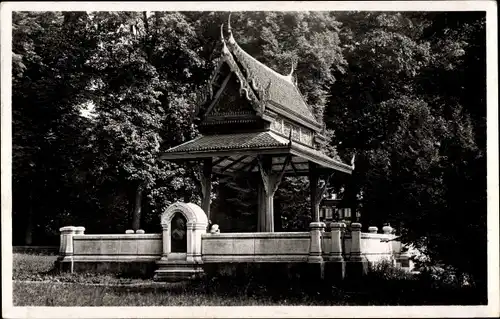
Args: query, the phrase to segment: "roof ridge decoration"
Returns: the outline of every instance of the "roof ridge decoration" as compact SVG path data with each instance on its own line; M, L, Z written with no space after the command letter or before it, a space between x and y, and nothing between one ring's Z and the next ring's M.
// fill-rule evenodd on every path
M258 116L262 116L264 112L263 106L256 95L253 91L245 77L242 73L229 49L224 37L223 30L224 24L221 24L220 33L221 31L221 40L223 44L222 52L222 56L217 63L216 68L212 72L211 77L209 83L209 88L210 98L213 99L213 93L212 84L215 77L224 63L227 63L232 72L234 72L236 76L240 86L239 92L241 96L242 96L248 100ZM208 110L205 110L204 116L208 115ZM230 25L228 25L229 31L230 29ZM228 41L231 42L231 39Z
M222 51L224 55L230 54L230 52L228 48L227 47L224 37L223 32L223 28L224 24L221 24L220 28L221 38L223 45Z
M228 29L229 37L226 44L231 56L238 68L246 74L241 73L249 85L247 89L252 89L258 95L261 115L266 107L271 106L275 112L278 107L278 112L285 112L283 115L287 117L291 116L291 121L297 121L317 131L321 130L321 125L316 118L304 98L297 85L296 79L293 75L297 65L297 61L293 61L291 73L287 75L281 74L259 61L242 49L236 41L233 34L231 24L231 12L228 18Z
M291 74L289 75L284 75L274 70L263 63L259 61L246 52L239 46L234 37L232 31L231 24L231 13L230 11L228 18L228 29L229 37L228 41L232 46L233 44L234 48L247 55L261 66L270 71L276 75L288 81ZM254 78L250 78L250 82L254 83L256 82ZM293 74L293 69L294 67L292 65L292 72ZM291 80L290 83L294 84ZM225 41L224 44L225 46Z
M297 59L294 58L292 61L291 65L291 69L290 73L286 76L286 78L288 81L296 86L297 86L297 84L294 80L293 74L297 65L298 64Z

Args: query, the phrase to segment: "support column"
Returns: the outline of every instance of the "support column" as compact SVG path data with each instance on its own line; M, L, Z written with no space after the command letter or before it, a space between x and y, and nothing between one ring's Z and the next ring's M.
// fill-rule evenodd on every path
M320 204L321 198L318 198L318 186L319 176L317 173L317 164L313 163L314 162L309 162L309 178L310 186L311 208L311 214L313 222L320 222L319 208Z
M322 263L323 264L322 250L321 243L321 235L325 227L324 223L320 222L319 211L320 198L319 197L318 186L319 176L317 172L317 164L309 161L309 175L310 187L311 209L312 221L309 226L310 228L310 243L309 252L308 263L316 264L320 264L319 271L321 278L323 271ZM310 270L314 273L316 271Z
M274 224L271 230L265 230L271 228L266 228L266 222L269 215L274 215L274 204L273 206L274 197L272 195L271 204L269 208L269 199L267 196L263 182L260 180L258 184L257 192L258 202L258 224L257 231L259 232L274 231Z
M208 158L203 160L203 166L201 178L202 190L202 203L201 207L207 216L207 218L210 222L210 207L211 193L212 185L211 181L212 173L212 158Z
M328 184L333 175L333 174L326 177L322 186L318 186L320 175L318 171L318 164L311 162L309 162L309 175L310 187L311 207L311 211L313 222L320 222L320 204L323 197L327 189Z
M328 182L331 176L326 179L324 185L320 186L319 183L319 178L318 165L313 162L309 162L309 175L310 187L311 209L311 213L313 221L310 224L310 233L311 235L309 252L308 263L310 264L311 270L314 274L316 268L319 268L320 277L324 279L324 269L322 243L322 237L326 225L322 222L320 222L320 202L327 188Z
M259 208L258 215L259 213L258 223L259 221L258 230L260 232L274 232L274 207L273 203L274 199L274 193L272 190L272 157L268 156L262 156L259 160L259 165L262 181L259 185Z
M272 168L272 157L267 155L258 157L259 170L261 175L262 183L259 183L258 196L259 203L258 204L258 232L274 232L274 195L282 179L286 167L291 159L291 157L287 156L280 172L278 173L273 173Z

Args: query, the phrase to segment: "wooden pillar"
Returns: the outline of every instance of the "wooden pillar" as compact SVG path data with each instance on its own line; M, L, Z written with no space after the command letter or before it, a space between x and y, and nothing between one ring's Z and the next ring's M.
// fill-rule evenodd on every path
M259 160L259 165L261 176L261 183L259 183L259 207L258 212L259 216L258 221L258 232L274 232L274 207L273 203L274 197L274 193L271 188L272 188L271 182L272 170L272 157L268 156L262 156Z
M311 162L309 162L309 174L310 188L311 208L312 222L320 222L320 204L323 197L327 189L330 180L333 176L333 173L328 176L324 176L324 184L320 186L319 183L320 173L318 169L318 164Z
M311 209L312 222L319 222L320 218L319 209L321 198L322 197L318 198L319 193L318 190L318 186L319 176L317 172L317 164L313 163L314 162L309 162L309 175L310 187Z
M259 182L259 186L258 190L259 194L258 223L258 232L274 232L274 207L273 203L274 199L274 193L271 194L267 193L263 184Z
M285 169L292 157L287 156L284 165L279 173L273 173L272 168L272 157L268 155L258 156L258 163L262 181L259 185L258 194L258 215L259 213L258 222L258 232L274 232L274 195L279 185L284 174Z
M209 221L210 221L210 206L211 190L212 186L211 182L212 168L212 158L208 158L203 160L203 166L201 179L202 189L202 205L201 207L206 214Z
M264 187L261 178L260 177L257 183L257 201L258 205L257 210L257 232L262 232L264 231L262 227L261 226L263 222L262 221L263 217L265 213L263 202L265 194L263 196L264 191Z

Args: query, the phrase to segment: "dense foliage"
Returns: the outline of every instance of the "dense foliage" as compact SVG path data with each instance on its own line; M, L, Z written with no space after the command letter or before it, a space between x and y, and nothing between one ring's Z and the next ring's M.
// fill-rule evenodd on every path
M486 279L486 116L485 14L480 12L426 13L332 12L238 12L231 15L232 32L243 48L260 60L283 74L288 74L293 66L299 88L319 120L324 123L329 141L325 151L334 152L347 163L356 153L356 170L350 179L335 178L334 188L345 187L348 204L361 211L363 226L392 223L405 240L425 250L433 261L450 265L480 282ZM39 244L55 239L59 227L70 224L84 225L90 232L123 232L126 228L158 230L158 212L174 200L199 201L200 193L195 166L157 161L160 151L190 139L197 134L195 122L196 110L220 48L220 25L228 20L225 12L14 12L13 17L13 215L14 243ZM310 221L307 178L286 178L276 196L277 229L292 230L303 229ZM252 221L252 192L241 192L248 181L226 181L214 189L214 207L234 211L240 223L228 223L238 229L244 229L244 220Z

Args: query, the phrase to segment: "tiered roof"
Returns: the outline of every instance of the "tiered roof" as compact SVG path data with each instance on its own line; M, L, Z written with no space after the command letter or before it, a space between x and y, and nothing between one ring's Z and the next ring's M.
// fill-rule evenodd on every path
M160 158L168 160L212 158L214 162L213 169L215 173L234 173L240 171L252 172L258 169L256 162L259 155L267 154L272 156L278 161L276 165L285 163L285 157L292 156L284 173L303 174L308 172L309 162L318 164L325 169L331 169L347 173L352 173L352 167L329 157L317 149L317 139L321 137L321 126L317 121L306 103L291 75L282 75L262 63L247 53L236 42L229 27L229 40L225 42L221 26L222 55L210 82L210 96L202 117L202 124L212 127L221 126L226 129L206 130L207 134L167 150ZM218 104L220 99L225 99L223 104Z
M291 75L286 76L278 73L265 65L244 51L237 43L231 32L227 47L238 64L244 68L244 73L248 82L259 88L266 88L263 90L255 90L259 93L261 99L266 99L268 103L266 106L271 108L278 113L293 120L298 118L311 124L320 130L320 125L316 120L295 83Z

